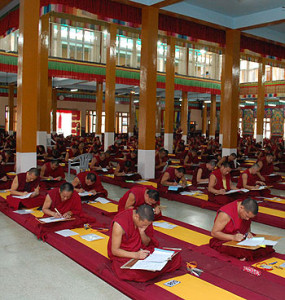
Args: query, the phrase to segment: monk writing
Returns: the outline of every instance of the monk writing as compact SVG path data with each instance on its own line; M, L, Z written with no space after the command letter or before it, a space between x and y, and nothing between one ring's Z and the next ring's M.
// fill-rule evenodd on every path
M201 164L200 166L195 169L192 179L192 184L193 186L202 185L208 185L210 175L214 169L216 165L216 161L215 160L211 160L211 161L205 164Z

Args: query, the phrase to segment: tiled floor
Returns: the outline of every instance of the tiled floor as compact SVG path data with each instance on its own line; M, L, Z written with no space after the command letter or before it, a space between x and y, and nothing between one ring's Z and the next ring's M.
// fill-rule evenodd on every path
M128 299L124 295L58 251L47 244L37 240L35 236L7 217L0 213L0 238L1 242L0 251L0 273L1 299L26 299L30 300L53 299ZM172 201L162 199L161 201L167 208L163 215L209 230L211 230L216 213L215 212ZM252 232L279 235L285 236L285 230L280 229L257 223L253 223L252 228ZM109 197L118 201L127 190L108 184L104 184L109 193ZM285 254L285 238L278 243L275 249L279 252ZM273 194L285 195L285 191L282 192L274 190Z

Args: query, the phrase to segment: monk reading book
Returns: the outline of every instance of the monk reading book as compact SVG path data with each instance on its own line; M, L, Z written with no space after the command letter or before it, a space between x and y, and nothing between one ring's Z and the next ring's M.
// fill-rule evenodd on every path
M241 260L254 260L268 255L274 252L273 248L269 246L255 250L245 249L230 247L223 244L229 241L241 241L247 237L249 238L254 237L250 230L251 224L251 219L257 215L258 211L258 206L257 201L251 198L248 198L242 201L235 201L224 206L219 210L215 219L211 234L213 237L210 241L210 247L223 254L236 257Z
M172 261L169 261L165 267L160 271L154 272L150 271L126 269L121 269L122 266L131 259L145 259L152 250L159 245L153 236L153 229L151 225L154 219L154 215L153 208L150 206L145 204L140 206L135 210L131 209L123 211L114 217L111 227L110 238L108 244L108 254L112 262L112 266L115 273L119 279L141 282L145 282L155 278L161 274L168 272L172 272L181 267L181 257L179 254L174 257Z
M195 186L207 186L209 182L209 178L216 165L216 161L215 160L211 160L210 162L203 164L202 164L198 167L195 170L192 179L192 185Z
M47 162L41 167L40 178L45 181L41 184L44 188L48 189L52 187L60 187L65 181L65 175L63 167L59 165L59 160L52 160L51 162Z
M165 192L167 191L169 186L177 186L180 181L183 183L181 184L184 188L187 186L187 182L185 176L184 176L186 171L184 167L180 167L178 168L167 168L165 172L163 173L159 179L158 183L158 187L161 191Z

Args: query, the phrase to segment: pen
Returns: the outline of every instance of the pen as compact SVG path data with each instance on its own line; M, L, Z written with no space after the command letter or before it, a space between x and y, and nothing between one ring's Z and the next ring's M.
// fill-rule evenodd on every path
M57 209L56 207L55 210L62 218L62 216L58 210Z

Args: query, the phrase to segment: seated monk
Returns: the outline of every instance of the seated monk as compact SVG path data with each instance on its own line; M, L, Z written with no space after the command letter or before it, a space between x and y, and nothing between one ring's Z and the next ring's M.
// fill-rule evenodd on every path
M94 199L94 196L99 197L107 197L108 193L106 189L104 189L99 176L94 172L90 172L86 171L87 172L82 172L78 174L77 175L72 182L72 184L74 187L76 192L81 193L85 192L86 191L91 193Z
M129 280L139 282L145 282L155 278L161 274L168 272L172 272L181 267L181 258L180 254L176 255L172 260L168 262L166 266L160 271L155 272L142 270L122 269L120 267L131 259L145 259L154 248L158 246L158 242L154 239L153 234L154 233L152 225L154 218L153 208L151 206L144 204L135 209L130 209L122 211L115 216L112 222L110 233L110 238L108 242L108 254L111 260L113 269L117 277L122 280Z
M103 152L102 151L99 155L95 155L92 159L90 166L91 171L92 170L95 170L97 172L103 173L102 169L104 168L110 170L111 168L110 159L108 159L106 158L106 154Z
M216 165L216 161L215 160L211 160L210 162L202 164L195 169L192 179L192 185L195 186L208 186L209 180L210 175L214 169Z
M95 222L96 220L85 215L82 210L81 203L81 199L77 192L74 189L73 185L66 182L61 185L60 188L56 188L48 192L45 199L42 210L44 214L44 217L52 217L59 218L63 217L67 219L73 219L65 222L60 222L45 224L41 224L37 221L35 225L35 232L38 238L44 238L47 233L56 231L64 229L68 229L75 228L83 226L86 222Z
M0 164L0 190L10 189L11 188L12 180L9 179L4 169L4 165L2 164Z
M225 162L224 162L219 169L217 169L211 173L209 181L208 190L208 200L215 203L219 205L224 205L228 203L233 201L235 198L239 196L238 193L227 195L225 193L230 190L234 190L237 189L232 183L230 173L231 169L229 163Z
M250 232L251 220L253 218L258 214L258 205L255 199L248 198L242 201L235 201L220 208L215 219L213 228L211 232L212 238L210 241L210 247L223 254L236 257L241 260L255 260L275 252L272 247L260 248L256 250L252 250L233 247L222 245L228 241L234 241L241 242L246 236L250 239L254 235Z
M133 164L135 166L137 165L137 161L138 159L137 154L137 150L134 150L132 151L124 156L124 161L130 160Z
M232 155L222 157L217 164L217 166L219 169L224 162L225 162L229 163L231 170L231 176L238 176L240 175L240 171L237 167L236 163L237 155L234 153L230 154Z
M258 175L257 177L257 172L258 172L260 168L258 164L256 162L255 164L243 172L240 176L238 180L237 188L241 189L242 187L251 191L245 195L254 197L255 196L264 196L266 197L270 195L270 189L258 190L260 186L264 186L266 184L262 181L260 181Z
M184 167L181 167L177 168L167 168L166 170L161 176L158 182L158 187L161 191L165 192L167 191L169 186L177 186L181 180L182 184L183 189L184 188L187 186L187 181L184 175L185 175L185 169Z
M189 151L188 151L183 161L183 164L186 169L190 170L194 170L196 167L195 165L199 164L199 160L198 155L196 150L191 150Z
M278 171L279 169L273 166L273 154L271 153L267 153L265 157L262 158L257 162L260 168L259 172L257 174L261 181L265 182L268 185L281 180L281 176L280 175L270 176L267 175L274 174L274 171Z
M45 198L43 195L40 195L40 189L39 185L40 183L39 170L36 168L31 168L27 173L21 173L17 174L13 180L11 188L11 195L7 196L7 201L10 207L14 209L18 209L20 205L27 208L31 208L39 206L42 206ZM21 199L13 196L24 196L28 194L28 193L32 193L30 197L25 199Z
M118 163L114 172L114 178L116 181L125 182L126 180L137 181L137 180L141 179L141 177L137 172L135 165L129 160L125 161L123 160Z
M119 201L118 208L118 212L120 212L127 209L135 209L139 206L144 205L142 204L147 204L153 207L156 218L160 217L161 215L161 211L159 206L160 204L159 196L159 192L156 190L151 186L136 186L134 187L133 187L123 195L123 196Z
M78 156L79 155L80 155L78 148L78 146L74 144L75 145L70 146L72 147L66 151L65 160L67 163L69 159L72 159Z
M155 178L159 178L159 175L160 177L162 171L163 171L167 164L168 158L168 151L166 149L162 148L156 153L155 158Z
M53 187L58 187L65 182L65 176L64 169L63 167L59 165L59 160L52 160L51 162L47 162L41 167L40 178L46 181L42 183L43 188L49 189ZM50 182L48 181L46 180L50 180Z

